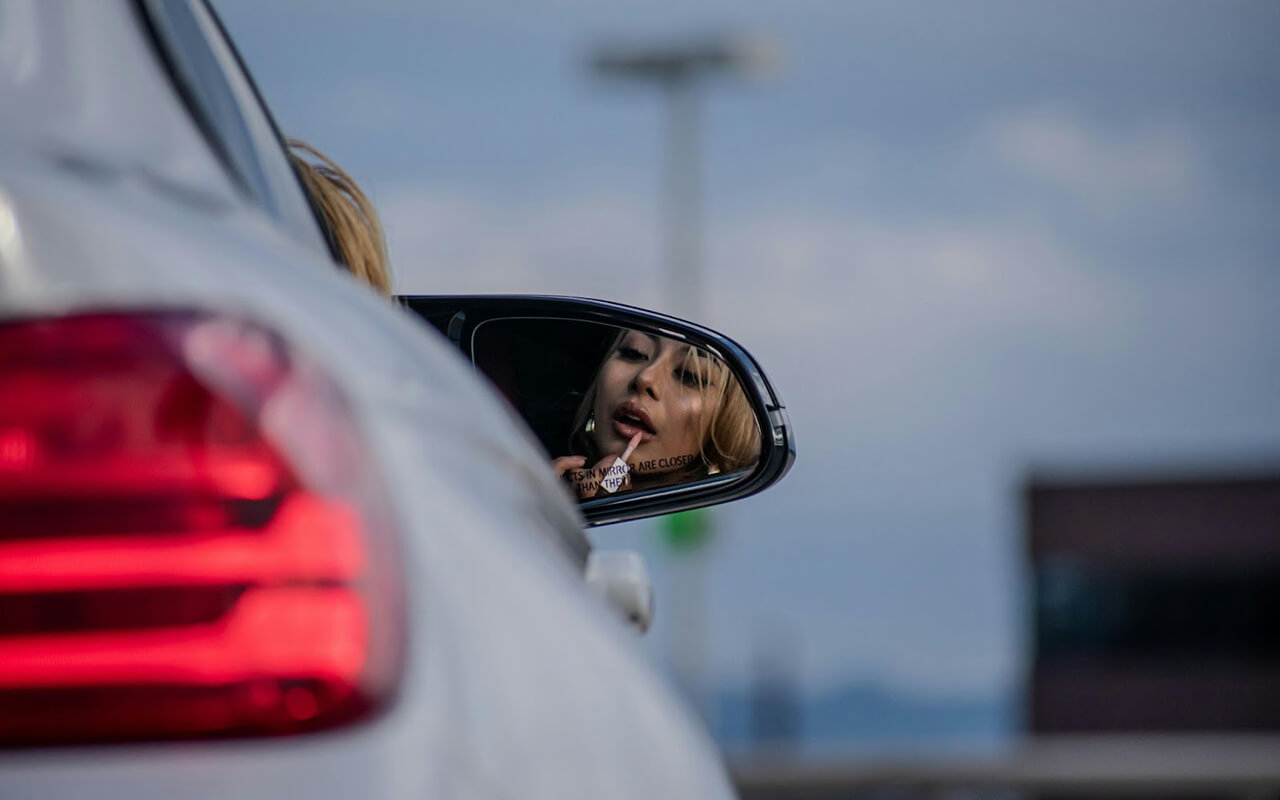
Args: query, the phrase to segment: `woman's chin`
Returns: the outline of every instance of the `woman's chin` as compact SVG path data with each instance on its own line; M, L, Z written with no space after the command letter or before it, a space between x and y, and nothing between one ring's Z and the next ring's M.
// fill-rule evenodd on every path
M611 431L605 431L597 430L593 438L597 448L601 454L618 454L626 447L627 441L619 437Z

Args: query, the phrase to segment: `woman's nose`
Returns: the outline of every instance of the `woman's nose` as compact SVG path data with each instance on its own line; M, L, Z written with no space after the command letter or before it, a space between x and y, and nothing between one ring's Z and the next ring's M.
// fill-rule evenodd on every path
M648 364L635 375L634 382L636 390L645 394L656 400L660 399L659 376L658 365L654 364Z

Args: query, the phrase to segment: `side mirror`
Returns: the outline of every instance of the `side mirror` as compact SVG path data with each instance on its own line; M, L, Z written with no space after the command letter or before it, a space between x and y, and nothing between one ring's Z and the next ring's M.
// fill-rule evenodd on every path
M763 371L746 350L717 332L667 316L604 301L570 298L515 296L405 296L400 301L451 339L525 420L547 451L549 468L557 470L591 525L609 524L717 504L754 494L782 479L795 459L795 445L786 410Z
M620 612L625 620L643 634L647 632L652 623L653 615L653 590L644 559L639 554L629 551L596 550L589 555L585 575L587 585L613 607Z

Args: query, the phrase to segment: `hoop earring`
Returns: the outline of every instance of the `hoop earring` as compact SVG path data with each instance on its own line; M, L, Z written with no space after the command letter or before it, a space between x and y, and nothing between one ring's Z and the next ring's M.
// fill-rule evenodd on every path
M595 421L594 412L592 412L585 423L584 430L585 433L590 434L594 432L595 428Z

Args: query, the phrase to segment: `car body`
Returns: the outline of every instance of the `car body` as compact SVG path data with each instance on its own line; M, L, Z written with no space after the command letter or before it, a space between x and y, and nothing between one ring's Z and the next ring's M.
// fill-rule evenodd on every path
M248 321L304 355L341 394L396 539L404 613L401 677L380 710L349 724L291 736L77 744L0 750L0 796L8 798L310 797L618 797L711 798L733 794L712 743L641 657L632 633L582 585L587 546L581 516L556 481L530 435L444 339L334 266L314 217L286 161L278 133L210 9L198 0L168 2L4 0L0 4L0 318L0 332L8 325L105 313L127 317L159 313Z

